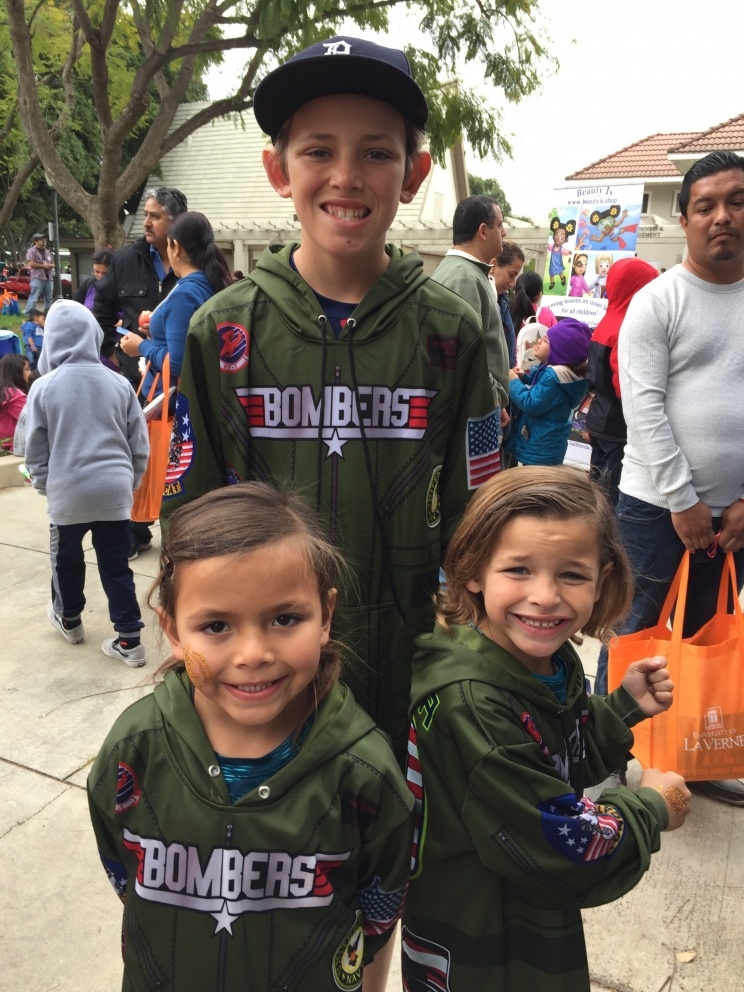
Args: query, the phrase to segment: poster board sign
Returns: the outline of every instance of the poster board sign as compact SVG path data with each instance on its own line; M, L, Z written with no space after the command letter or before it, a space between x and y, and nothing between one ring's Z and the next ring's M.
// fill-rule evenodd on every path
M574 317L594 328L601 319L607 307L606 290L607 275L611 266L621 258L634 257L640 225L643 183L605 185L583 184L554 190L554 206L550 213L548 225L550 231L544 275L543 305L549 307L556 317Z

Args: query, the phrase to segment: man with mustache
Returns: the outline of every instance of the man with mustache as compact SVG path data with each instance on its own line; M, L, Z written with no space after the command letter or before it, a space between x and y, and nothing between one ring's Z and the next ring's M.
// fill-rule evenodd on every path
M690 580L683 637L692 636L713 616L726 552L734 552L739 590L744 582L744 407L738 392L744 382L744 350L739 342L744 333L744 158L730 152L715 152L696 162L684 177L678 203L689 252L684 261L648 284L634 296L620 329L618 354L623 410L628 430L616 516L636 578L636 595L622 634L656 625L668 589L685 551L691 552ZM694 784L697 789L722 801L744 807L744 779ZM596 691L606 691L606 653L602 651L597 678Z

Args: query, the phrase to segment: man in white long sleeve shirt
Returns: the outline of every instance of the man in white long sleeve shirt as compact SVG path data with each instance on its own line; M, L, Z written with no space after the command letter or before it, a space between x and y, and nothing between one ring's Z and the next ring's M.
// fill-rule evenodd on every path
M693 166L685 176L679 198L682 225L687 239L688 255L684 262L645 286L632 300L619 335L619 364L623 409L628 431L617 510L618 525L630 557L636 581L636 592L630 614L621 634L653 626L685 550L692 553L684 636L692 636L713 614L726 551L735 552L739 589L744 582L744 375L744 159L730 152L710 154ZM744 806L744 780L697 784L700 788L721 801ZM606 692L606 653L601 653L596 690Z

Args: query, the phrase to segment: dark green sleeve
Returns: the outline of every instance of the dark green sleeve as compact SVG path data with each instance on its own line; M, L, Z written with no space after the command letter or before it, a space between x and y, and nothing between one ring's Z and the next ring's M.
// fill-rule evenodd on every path
M442 523L442 538L445 548L459 524L466 506L476 488L469 488L467 466L467 428L469 419L480 419L494 412L493 398L486 361L486 352L483 336L477 333L459 355L456 370L456 383L449 441L440 481L440 492Z
M171 447L171 466L174 457L183 459L179 469L173 472L171 481L167 481L160 517L163 534L167 533L169 518L180 506L227 484L221 427L222 417L222 384L219 363L219 344L214 322L209 313L204 315L203 308L191 322L187 335L178 393ZM185 449L189 452L186 457L182 453Z
M586 907L608 903L634 888L649 866L651 855L660 848L660 831L668 824L664 802L653 790L643 789L636 794L623 786L602 794L596 806L587 799L579 800L551 762L519 724L475 694L472 698L473 709L478 714L480 727L463 718L452 729L470 772L461 814L483 866L515 884L542 892L543 898L560 905ZM484 731L492 746L484 747Z

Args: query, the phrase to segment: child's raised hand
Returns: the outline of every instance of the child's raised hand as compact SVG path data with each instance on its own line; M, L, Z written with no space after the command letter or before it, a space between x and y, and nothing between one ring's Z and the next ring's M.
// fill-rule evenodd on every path
M664 712L672 705L674 685L669 678L669 674L666 668L666 658L658 655L631 663L627 670L622 684L648 716L653 716Z
M674 772L662 772L657 769L648 769L643 772L640 782L640 787L649 787L659 792L666 803L669 814L669 823L666 829L672 831L683 825L689 812L689 802L691 795L682 776Z

